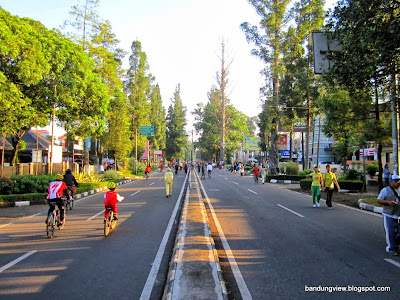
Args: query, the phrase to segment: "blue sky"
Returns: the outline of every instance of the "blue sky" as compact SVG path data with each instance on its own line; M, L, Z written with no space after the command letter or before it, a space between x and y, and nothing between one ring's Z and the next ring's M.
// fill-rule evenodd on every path
M238 109L249 116L256 116L260 111L259 89L263 83L263 79L259 73L264 65L255 57L251 56L252 45L247 44L244 34L239 27L241 23L247 21L254 25L258 25L259 18L248 1L244 0L101 0L99 12L101 18L110 21L117 38L121 41L120 46L129 53L131 44L136 39L142 42L142 48L147 54L151 73L156 77L156 81L160 86L164 107L168 107L176 85L180 83L182 100L188 111L189 123L187 130L191 130L193 119L189 114L195 107L197 102L207 102L207 94L213 84L217 85L216 74L220 67L220 62L218 58L221 38L227 41L228 59L233 61L230 68L228 91L231 102ZM71 6L77 4L79 0L0 0L0 6L13 14L38 20L42 22L47 28L59 28L65 20L70 19L69 12Z

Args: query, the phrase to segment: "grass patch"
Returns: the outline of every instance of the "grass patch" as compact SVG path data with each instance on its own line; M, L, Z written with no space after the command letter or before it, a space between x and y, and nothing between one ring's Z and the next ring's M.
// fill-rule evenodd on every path
M362 201L363 203L376 206L379 207L383 207L383 205L377 202L377 198L375 197L368 197L370 198L362 199Z

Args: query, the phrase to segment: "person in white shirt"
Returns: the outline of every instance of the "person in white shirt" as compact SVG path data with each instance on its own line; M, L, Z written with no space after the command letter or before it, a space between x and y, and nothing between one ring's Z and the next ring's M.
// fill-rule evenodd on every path
M211 178L211 173L213 168L210 162L207 166L208 177Z

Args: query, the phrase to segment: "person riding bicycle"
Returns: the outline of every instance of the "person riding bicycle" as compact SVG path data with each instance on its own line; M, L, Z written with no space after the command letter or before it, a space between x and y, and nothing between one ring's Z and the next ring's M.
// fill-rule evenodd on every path
M61 174L57 174L55 178L55 181L50 182L48 191L47 200L47 201L49 205L48 215L55 210L55 205L57 205L60 211L60 220L61 220L60 224L62 227L65 223L64 205L64 201L61 197L64 195L66 195L67 189L65 182L63 182L63 175ZM57 204L50 204L51 202L55 202ZM47 222L47 217L45 222L46 224Z
M122 201L126 198L120 195L115 191L116 185L114 182L110 182L109 184L108 182L108 187L109 191L104 194L104 204L105 208L104 215L104 222L106 222L106 219L109 213L107 209L111 208L114 213L114 219L118 221L118 212L117 203Z
M151 171L151 169L150 164L148 164L145 169L145 173L146 179L148 177Z
M70 169L67 169L65 174L63 177L63 182L65 182L67 189L71 191L71 197L73 197L75 195L76 191L76 187L79 187L79 185L75 178Z

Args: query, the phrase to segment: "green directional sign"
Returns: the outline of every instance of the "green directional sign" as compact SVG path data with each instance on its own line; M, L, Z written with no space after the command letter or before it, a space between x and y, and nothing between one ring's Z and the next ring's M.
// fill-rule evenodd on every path
M154 135L154 126L140 126L140 135L146 135L150 136Z

